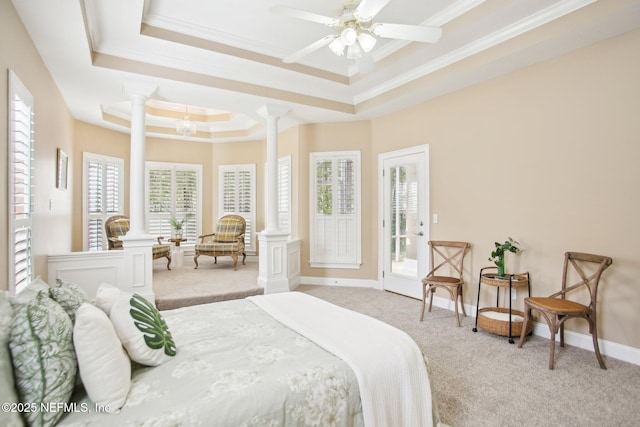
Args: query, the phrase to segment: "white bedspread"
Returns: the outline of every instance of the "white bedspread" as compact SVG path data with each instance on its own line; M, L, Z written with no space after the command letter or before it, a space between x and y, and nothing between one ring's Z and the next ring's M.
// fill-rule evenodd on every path
M437 424L432 404L431 389L423 355L414 340L404 332L376 319L343 308L300 292L287 292L251 297L249 299L277 320L344 360L354 372L359 384L364 422L367 427L411 426L431 426Z

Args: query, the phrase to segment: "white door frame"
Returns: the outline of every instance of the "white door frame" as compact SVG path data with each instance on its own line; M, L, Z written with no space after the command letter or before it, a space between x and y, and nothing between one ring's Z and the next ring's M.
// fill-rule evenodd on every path
M425 247L430 238L430 168L429 144L417 146L390 152L382 153L378 155L378 256L378 289L384 290L384 279L383 274L385 263L385 253L384 249L385 241L385 234L383 225L384 213L384 199L385 201L383 169L385 161L391 159L404 156L420 154L424 155L426 169L424 172L425 181L420 196L424 198L423 227L424 235L423 240ZM428 268L429 260L425 257L419 265L419 274L426 274ZM421 295L414 295L414 297L422 299Z

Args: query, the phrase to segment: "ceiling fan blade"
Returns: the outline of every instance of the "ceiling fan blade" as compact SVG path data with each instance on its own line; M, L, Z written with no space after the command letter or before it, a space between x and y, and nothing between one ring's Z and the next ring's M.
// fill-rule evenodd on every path
M438 27L427 27L414 25L379 23L373 26L372 30L374 34L381 37L430 43L434 43L438 41L442 34L442 29Z
M270 8L271 12L309 21L322 24L328 26L334 26L338 25L338 20L335 18L328 17L310 12L282 5L277 5Z
M360 21L368 22L388 4L391 0L362 0L354 12L356 18Z
M305 47L283 59L283 63L293 63L298 61L305 56L327 45L333 41L338 35L329 35Z
M361 57L355 60L357 66L360 73L365 74L371 72L375 67L375 62L370 54L364 53Z

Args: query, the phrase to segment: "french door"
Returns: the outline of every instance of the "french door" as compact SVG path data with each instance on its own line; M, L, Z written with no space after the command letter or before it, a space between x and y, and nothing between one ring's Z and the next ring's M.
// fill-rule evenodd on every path
M379 187L381 204L379 239L381 273L380 277L383 289L415 298L422 299L421 279L426 275L428 266L428 243L429 237L428 204L429 197L428 146L424 145L408 149L380 154L379 159L381 174Z

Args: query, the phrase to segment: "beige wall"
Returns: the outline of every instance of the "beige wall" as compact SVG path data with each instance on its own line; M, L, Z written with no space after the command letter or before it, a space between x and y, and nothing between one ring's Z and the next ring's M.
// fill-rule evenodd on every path
M73 203L74 226L73 231L73 251L82 251L82 174L83 156L85 152L120 158L124 159L124 213L129 214L129 193L130 151L130 135L102 128L82 122L76 121L76 125L74 149L74 168L77 172L75 176L75 187ZM202 165L203 183L202 196L203 230L209 230L212 226L212 187L215 183L212 162L212 144L191 141L154 138L147 138L145 143L146 151L145 157L147 161L182 163L193 163Z
M0 137L2 141L0 152L0 161L5 172L0 174L0 241L4 242L0 247L0 275L4 280L0 281L0 289L7 289L8 263L7 243L8 239L7 195L7 85L9 68L14 72L34 97L36 122L35 133L34 193L33 233L35 237L33 242L34 270L36 275L46 276L48 254L67 252L71 250L72 217L71 212L74 174L74 170L70 168L68 190L55 189L57 147L63 149L69 156L69 161L73 162L73 121L62 97L21 22L10 1L0 1L0 84Z
M634 328L638 323L640 260L633 245L640 240L638 186L640 149L640 81L640 57L640 31L635 31L394 114L369 121L303 125L280 134L280 155L292 154L293 164L294 235L302 239L302 275L373 280L377 279L377 158L380 153L423 144L430 144L431 211L440 215L440 223L431 225L431 238L465 240L473 244L466 270L466 304L475 304L478 271L487 261L493 242L511 236L521 241L526 253L509 259L508 269L531 271L534 295L544 295L558 289L563 252L570 250L599 253L614 257L614 264L604 277L601 296L601 338L640 349L640 336ZM62 99L9 2L0 2L0 35L15 42L0 45L0 63L4 69L0 91L6 101L6 68L14 69L36 98L36 210L34 218L34 245L37 273L46 276L46 255L80 249L80 200L82 150L123 157L128 170L128 135L72 121ZM313 269L308 265L309 179L308 161L311 151L358 150L362 151L363 261L361 270ZM257 164L257 230L262 230L265 147L264 141L226 144L197 144L149 138L147 142L148 160L193 162L204 164L204 232L217 220L217 171L220 164ZM61 147L71 156L70 190L55 190L55 148ZM6 136L6 102L0 102L0 132ZM0 274L7 274L6 245L0 245ZM7 241L6 208L0 210L3 241ZM6 174L0 174L0 195L6 204ZM583 324L570 324L570 328L584 332ZM6 162L6 148L0 151L0 161Z
M511 236L522 243L526 253L507 261L519 263L518 269L532 272L533 295L547 295L559 289L564 251L581 251L611 256L615 263L603 276L600 298L600 334L605 339L639 348L640 257L635 246L640 240L639 212L640 106L640 31L635 31L561 57L373 121L372 144L376 153L422 144L430 144L431 212L439 214L440 223L431 225L432 239L469 241L473 245L467 266L465 303L476 304L478 270L486 264L494 243ZM567 325L584 332L586 321Z

